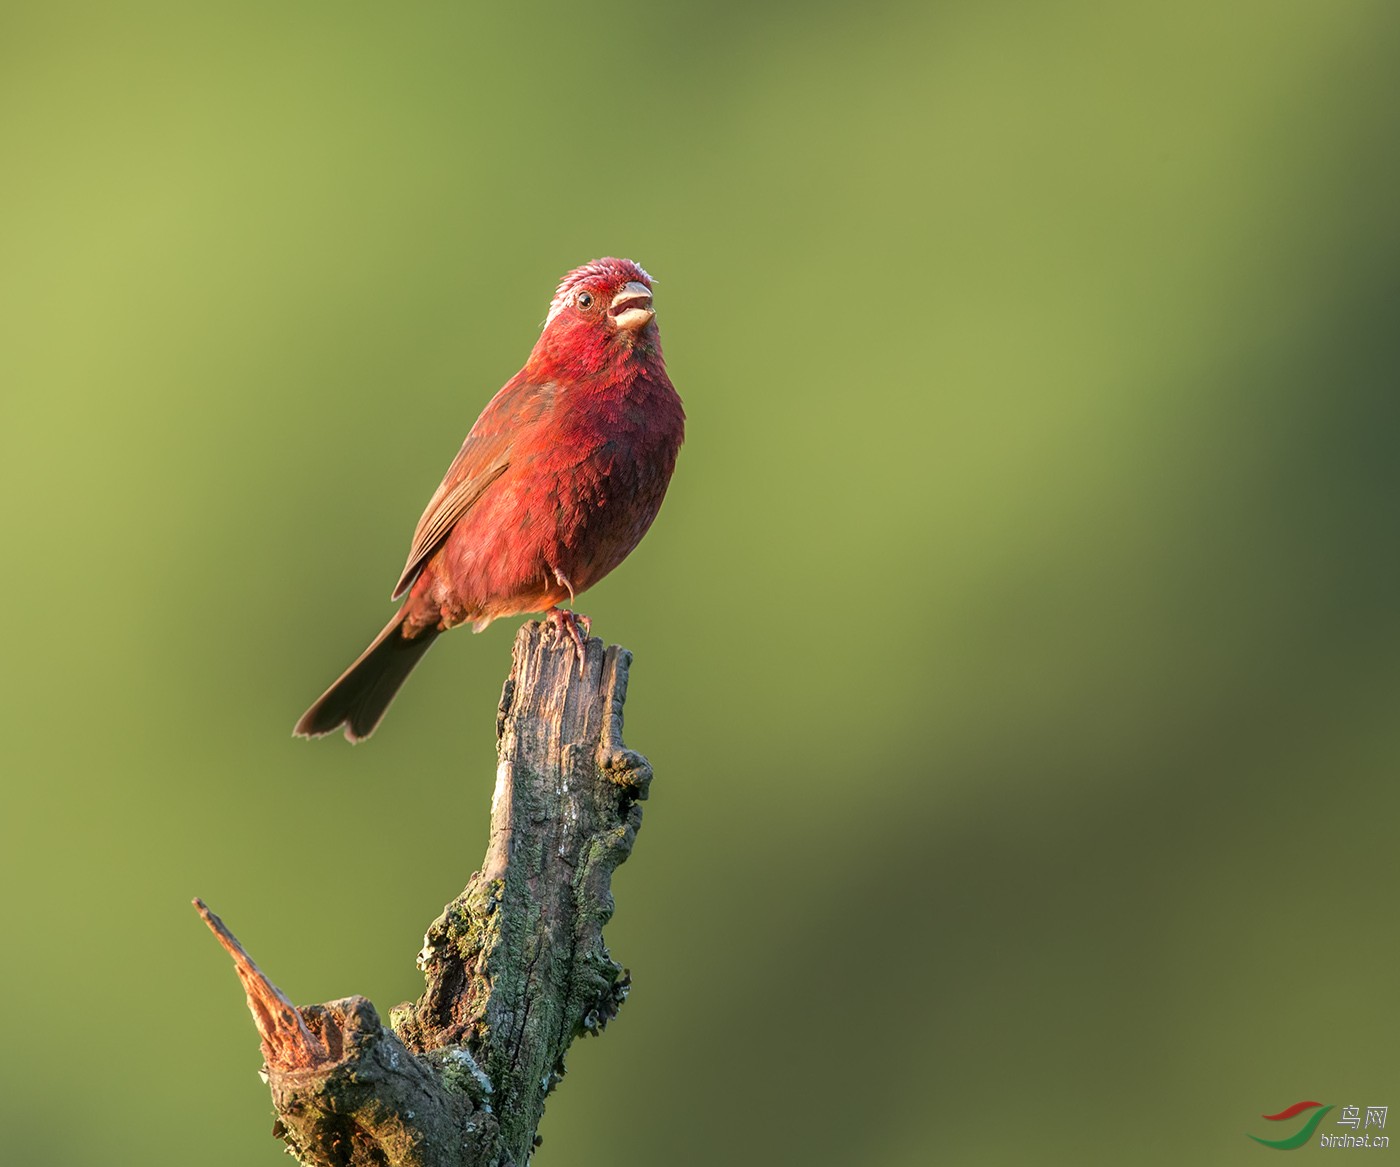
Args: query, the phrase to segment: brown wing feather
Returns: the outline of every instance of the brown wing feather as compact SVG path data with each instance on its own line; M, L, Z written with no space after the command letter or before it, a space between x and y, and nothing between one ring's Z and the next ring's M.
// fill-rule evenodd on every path
M512 449L521 438L531 432L555 408L556 386L532 382L523 369L495 395L477 420L417 525L408 558L392 598L397 599L408 589L426 561L433 555L454 526L510 466Z
M391 598L398 599L411 585L424 563L436 550L455 524L480 498L485 491L508 468L509 462L503 459L480 473L471 475L448 490L440 488L421 518L415 531L407 561Z

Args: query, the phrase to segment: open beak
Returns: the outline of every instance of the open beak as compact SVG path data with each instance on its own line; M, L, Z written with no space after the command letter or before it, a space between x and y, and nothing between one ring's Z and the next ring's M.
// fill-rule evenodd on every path
M612 300L609 307L608 314L615 326L623 330L635 331L641 329L653 319L652 293L645 285L637 281L631 281L625 285Z

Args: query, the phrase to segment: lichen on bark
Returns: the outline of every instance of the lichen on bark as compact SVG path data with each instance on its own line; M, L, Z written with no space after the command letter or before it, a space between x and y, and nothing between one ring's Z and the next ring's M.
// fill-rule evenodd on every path
M564 1055L575 1037L601 1031L625 1000L631 979L606 949L601 930L613 913L610 876L632 850L652 773L646 759L623 746L620 732L631 654L589 639L581 661L570 642L557 643L541 624L521 628L496 719L499 763L488 850L481 869L429 927L418 961L426 982L419 1000L397 1006L385 1027L371 1003L360 997L295 1010L210 912L200 907L234 958L263 1041L265 1069L279 1117L275 1131L304 1164L405 1167L523 1167L530 1159L546 1097L564 1074Z

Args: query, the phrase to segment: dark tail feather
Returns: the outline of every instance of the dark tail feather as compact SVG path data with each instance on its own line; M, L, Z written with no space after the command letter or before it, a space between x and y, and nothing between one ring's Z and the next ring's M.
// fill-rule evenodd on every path
M373 732L400 687L439 634L437 629L429 628L410 640L399 633L406 612L401 609L364 652L305 713L295 726L294 735L309 737L325 735L344 725L346 738L352 742L364 739Z

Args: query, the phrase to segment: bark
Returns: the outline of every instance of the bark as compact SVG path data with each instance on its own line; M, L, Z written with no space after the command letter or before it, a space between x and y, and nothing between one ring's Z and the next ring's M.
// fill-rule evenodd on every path
M273 1129L301 1162L319 1167L524 1167L531 1155L546 1096L564 1074L564 1055L575 1036L600 1032L628 995L629 976L609 955L601 930L613 911L610 876L632 849L652 773L647 761L622 745L621 731L630 653L591 638L581 665L571 641L557 644L544 626L528 623L519 633L497 716L499 762L488 849L481 868L429 928L417 962L427 981L421 998L392 1009L388 1027L363 996L298 1009L266 978L221 921L198 900L195 905L233 958L263 1043L264 1071L279 1118Z

